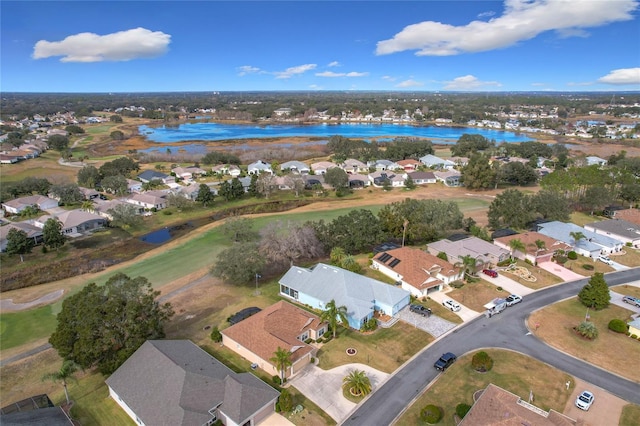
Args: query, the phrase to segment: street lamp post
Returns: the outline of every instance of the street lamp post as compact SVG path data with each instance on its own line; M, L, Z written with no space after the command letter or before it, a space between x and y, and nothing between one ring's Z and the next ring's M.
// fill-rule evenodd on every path
M256 272L255 277L256 288L255 293L257 295L261 294L260 293L258 289L258 279L261 278L261 275L257 273Z

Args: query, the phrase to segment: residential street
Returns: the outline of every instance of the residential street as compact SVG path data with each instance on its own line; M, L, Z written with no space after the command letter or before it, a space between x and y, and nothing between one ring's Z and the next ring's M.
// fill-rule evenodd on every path
M423 350L392 376L375 392L356 409L342 425L392 424L405 407L437 377L438 373L431 365L442 353L450 351L459 356L479 348L494 347L510 349L526 354L551 365L586 382L604 389L625 400L640 405L640 394L636 383L613 374L568 355L548 346L529 333L525 323L526 319L531 312L558 301L575 296L588 281L588 278L544 289L528 295L521 303L492 318L481 316L461 326ZM622 284L640 279L640 268L626 270L607 274L606 279L610 286Z

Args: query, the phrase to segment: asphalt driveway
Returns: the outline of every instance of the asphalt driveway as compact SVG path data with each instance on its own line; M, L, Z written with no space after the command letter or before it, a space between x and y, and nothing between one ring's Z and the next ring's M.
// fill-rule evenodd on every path
M292 386L296 388L334 419L338 424L345 420L349 414L356 406L356 404L346 399L342 393L343 378L349 374L352 370L364 370L371 382L374 391L384 382L389 375L366 365L354 363L340 366L330 370L324 370L314 365L309 365L301 372L288 382Z

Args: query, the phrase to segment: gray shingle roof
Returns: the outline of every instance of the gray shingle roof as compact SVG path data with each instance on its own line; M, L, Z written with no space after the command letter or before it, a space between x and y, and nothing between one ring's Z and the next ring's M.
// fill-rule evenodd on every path
M220 405L219 410L235 422L240 425L262 408L273 403L280 393L250 373L236 374L189 340L149 340L142 345L123 365L106 380L107 385L134 411L138 418L148 425L201 425L211 419L210 410Z
M632 240L640 238L640 226L622 219L612 219L599 222L595 222L585 225L586 230L590 228L611 234L612 237L619 236Z

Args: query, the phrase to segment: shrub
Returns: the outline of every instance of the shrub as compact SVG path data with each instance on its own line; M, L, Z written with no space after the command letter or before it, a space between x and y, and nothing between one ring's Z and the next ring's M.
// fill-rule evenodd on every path
M306 344L309 344L313 342L314 340L311 338L309 338L304 341Z
M371 318L365 322L361 327L361 331L365 332L368 331L373 331L377 329L378 325L377 321L375 318Z
M482 372L486 372L491 370L493 366L493 361L491 357L484 351L480 351L475 354L472 359L472 367L477 371Z
M430 424L436 424L442 419L443 415L443 408L431 404L426 406L421 410L420 415L421 419L426 422Z
M278 386L281 385L281 380L279 376L278 375L274 375L273 377L272 375L272 382L276 385Z
M634 334L633 333L630 337L634 339L638 339L638 336Z
M575 327L575 331L582 336L590 340L597 339L598 333L597 327L592 322L584 321Z
M595 269L593 265L589 264L583 264L582 267L583 269L591 271Z
M278 407L280 412L288 412L292 411L293 407L293 400L292 396L287 388L284 388L281 392L278 401Z
M526 263L533 266L533 262L529 259L527 258L523 261Z
M458 289L463 287L464 286L464 282L460 280L457 280L449 284L452 287Z
M624 245L626 245L626 247L632 247L632 243L630 242L628 242Z
M501 267L508 266L511 264L511 259L508 259L497 263L497 266Z
M161 212L165 215L172 215L173 212L170 210L166 210L166 209Z
M561 264L562 264L566 263L568 259L567 258L566 256L556 255L555 258L556 263Z
M465 417L468 412L471 408L471 406L465 403L461 403L456 406L456 412L457 416L461 419Z
M215 342L221 342L222 340L222 336L217 326L213 326L210 335L211 340Z
M614 331L614 332L626 334L628 330L628 326L627 325L623 320L617 319L612 319L608 324L608 329Z
M315 358L313 357L310 358L310 363L315 363Z
M574 251L569 251L567 254L567 258L571 260L576 260L578 257L577 253Z
M499 286L495 289L498 291L503 291L503 288L500 286Z

